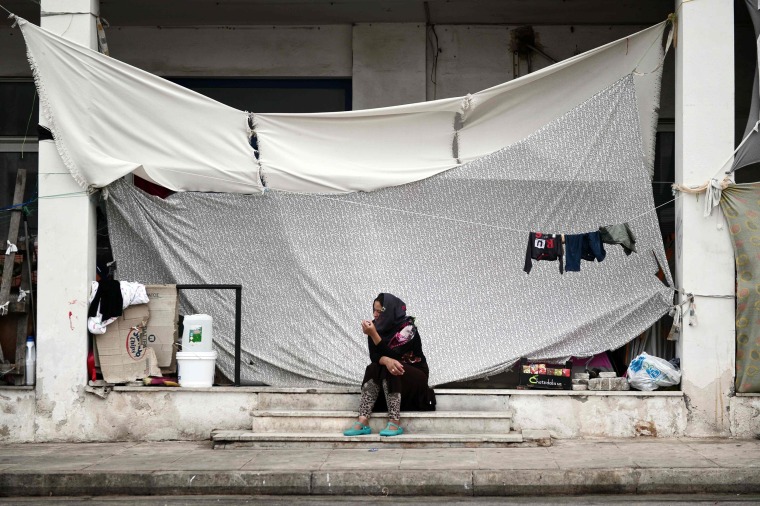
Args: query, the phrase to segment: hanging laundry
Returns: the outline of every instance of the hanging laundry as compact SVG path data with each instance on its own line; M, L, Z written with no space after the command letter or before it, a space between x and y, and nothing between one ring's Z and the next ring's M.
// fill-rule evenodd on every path
M566 247L565 260L566 261L565 270L569 272L580 272L580 259L590 261L596 260L600 263L606 257L606 253L599 232L588 232L590 233L565 235L565 243Z
M123 309L122 305L123 301L119 281L115 280L105 280L100 282L95 296L90 305L88 317L94 317L99 312L105 320L122 315Z
M95 306L95 315L88 314L88 330L93 334L105 334L107 325L116 320L117 316L112 316L106 319L101 312L103 302L101 298L99 307L95 305L95 299L100 291L102 285L108 283L116 283L121 295L120 300L121 308L124 309L132 305L141 304L145 304L149 302L145 286L141 283L121 281L105 280L100 283L96 281L92 282L90 301L90 313ZM116 294L111 294L114 298ZM122 311L118 313L121 315Z
M636 240L635 235L627 223L616 225L611 225L599 228L599 232L603 243L608 244L620 244L626 255L630 255L632 252L636 252L635 246Z
M524 269L522 270L529 274L533 266L532 260L541 260L554 261L559 260L559 272L563 274L563 251L561 235L557 234L545 234L538 232L530 232L526 253Z

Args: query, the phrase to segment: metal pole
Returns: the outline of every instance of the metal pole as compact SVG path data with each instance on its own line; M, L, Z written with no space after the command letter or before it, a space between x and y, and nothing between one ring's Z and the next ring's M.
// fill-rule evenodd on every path
M234 376L235 386L240 386L241 384L240 376L241 370L241 317L242 295L242 286L236 288L236 309L235 332L235 369Z
M184 289L234 289L236 294L235 309L235 353L234 382L234 386L240 386L241 360L241 339L242 285L224 284L179 284L175 285L178 292Z

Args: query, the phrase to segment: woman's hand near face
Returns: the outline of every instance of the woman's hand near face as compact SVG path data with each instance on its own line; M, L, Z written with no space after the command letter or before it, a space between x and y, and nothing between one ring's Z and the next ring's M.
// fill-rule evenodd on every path
M362 325L362 332L371 338L374 344L377 345L380 343L381 339L379 335L373 322L369 320L362 320L361 327Z
M362 320L361 324L362 330L363 333L371 336L372 331L375 330L374 324L372 321L368 320Z

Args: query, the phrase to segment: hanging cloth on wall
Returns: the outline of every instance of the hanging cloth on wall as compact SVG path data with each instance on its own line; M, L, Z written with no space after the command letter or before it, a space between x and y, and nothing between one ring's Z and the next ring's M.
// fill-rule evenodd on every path
M81 185L102 187L129 173L176 191L206 191L248 193L259 191L263 181L272 189L300 192L337 193L374 190L421 180L520 141L627 75L634 75L637 108L634 112L639 122L646 168L652 169L662 59L665 22L514 80L467 96L372 110L309 114L250 114L226 106L180 86L52 34L18 17L41 102L42 124L54 133L56 146L68 170ZM248 140L254 133L260 152L255 153Z
M730 235L733 242L735 254L737 291L736 324L736 391L743 393L760 393L760 322L757 317L760 312L760 237L760 183L730 185L723 190L720 204L729 226Z

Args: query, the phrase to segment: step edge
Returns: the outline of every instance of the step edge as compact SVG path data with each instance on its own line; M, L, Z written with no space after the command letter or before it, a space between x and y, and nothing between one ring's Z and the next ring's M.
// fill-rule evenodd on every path
M401 414L402 418L468 418L475 419L484 418L507 419L513 418L513 411L411 411L405 412L402 410ZM251 413L253 417L260 418L268 417L272 418L283 417L305 417L334 418L355 418L357 411L331 410L253 410ZM376 412L372 414L373 418L382 418L387 417L387 412Z
M402 442L406 441L457 442L524 442L525 440L520 432L514 431L506 433L438 434L414 433L391 437L383 437L375 434L360 436L344 436L340 434L330 434L267 432L258 432L246 431L234 436L221 437L217 436L212 437L213 442L234 441L268 441L339 442Z

